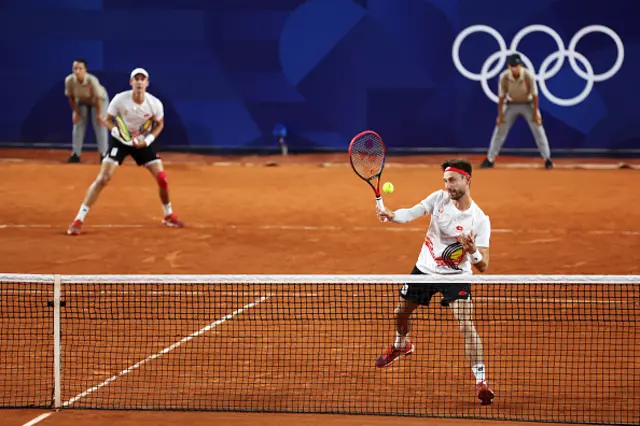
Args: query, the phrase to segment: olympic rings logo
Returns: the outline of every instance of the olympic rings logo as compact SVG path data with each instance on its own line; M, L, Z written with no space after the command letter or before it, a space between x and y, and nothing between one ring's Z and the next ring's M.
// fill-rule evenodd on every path
M583 28L574 35L566 49L562 39L556 31L546 25L530 25L520 30L514 37L509 48L501 34L493 28L485 25L473 25L460 32L454 41L452 48L452 58L457 70L465 77L471 80L481 82L484 93L493 101L498 103L498 96L489 88L488 81L500 74L504 66L508 55L515 53L519 53L525 65L536 76L541 93L551 102L557 105L567 107L579 104L589 96L595 83L607 80L615 75L620 69L624 60L624 46L621 38L616 32L606 26L598 25L590 25ZM617 57L613 66L606 72L599 74L595 74L592 65L586 57L575 50L578 43L586 35L595 32L602 33L610 37L615 43L617 50ZM500 50L490 55L482 65L480 73L472 73L464 67L460 59L460 47L465 38L476 32L486 33L494 37L498 44ZM569 59L572 70L580 77L586 81L584 89L576 96L572 98L558 98L550 92L545 81L555 76L564 64L565 57ZM553 38L557 45L558 50L545 58L540 65L540 69L536 72L529 58L518 50L518 46L524 37L535 32L545 33ZM586 71L578 66L579 61Z

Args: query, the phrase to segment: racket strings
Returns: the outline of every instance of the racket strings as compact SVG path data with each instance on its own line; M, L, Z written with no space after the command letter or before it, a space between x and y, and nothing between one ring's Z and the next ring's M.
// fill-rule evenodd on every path
M356 172L365 179L369 180L378 175L381 171L384 163L385 153L384 147L381 140L376 136L372 134L364 134L352 143L351 158L353 166Z

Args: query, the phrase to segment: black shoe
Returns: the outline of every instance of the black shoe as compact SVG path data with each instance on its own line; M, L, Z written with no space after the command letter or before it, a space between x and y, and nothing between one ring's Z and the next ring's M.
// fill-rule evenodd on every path
M546 161L545 159L545 163L544 165L545 169L553 169L554 167L553 163L551 159L547 159Z
M483 162L481 163L480 168L492 168L494 167L494 163L488 160L490 159L486 158L485 158Z
M78 155L74 154L73 154L68 158L67 163L80 163L80 158Z

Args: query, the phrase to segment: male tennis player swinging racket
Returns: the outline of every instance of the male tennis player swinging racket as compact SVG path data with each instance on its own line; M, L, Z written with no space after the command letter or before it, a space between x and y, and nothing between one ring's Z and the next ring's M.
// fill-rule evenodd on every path
M113 99L109 105L104 125L111 131L110 143L108 152L102 163L100 172L88 191L76 217L66 232L70 235L79 235L87 213L111 178L117 166L121 164L127 156L131 155L139 166L144 165L151 173L157 182L164 211L163 225L170 227L183 227L184 225L172 211L168 190L167 176L160 158L151 145L164 127L164 111L162 102L157 98L146 91L149 84L149 76L146 70L138 68L131 72L130 79L132 90L119 93ZM112 121L117 117L121 117L127 129L141 129L148 120L153 120L152 131L146 134L131 134L133 139L132 147L121 142L122 136L118 128Z
M411 274L441 275L456 274L472 274L472 266L483 273L489 265L489 245L491 229L490 219L471 198L470 191L472 167L469 162L462 160L450 160L441 163L446 191L438 190L413 207L392 211L388 209L377 211L378 217L382 222L406 223L425 215L431 215L430 224L420 254ZM441 305L451 308L463 334L466 353L476 380L476 394L482 405L490 405L495 394L487 385L484 362L483 345L473 323L473 306L470 283L445 283L441 284L405 284L400 291L401 300L394 312L396 331L395 343L388 346L384 353L376 359L375 366L379 368L387 367L399 358L410 355L414 350L414 346L408 339L410 316L419 305L428 305L434 294L442 293Z

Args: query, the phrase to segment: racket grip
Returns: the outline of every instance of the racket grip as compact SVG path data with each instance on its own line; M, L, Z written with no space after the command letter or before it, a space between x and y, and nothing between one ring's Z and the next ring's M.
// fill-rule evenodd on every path
M377 196L379 197L376 197L376 203L377 207L379 210L384 211L385 209L385 207L381 196ZM388 221L386 218L382 221L386 222Z

